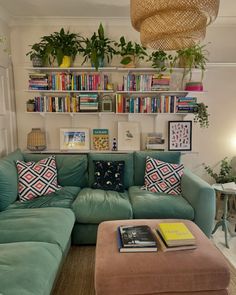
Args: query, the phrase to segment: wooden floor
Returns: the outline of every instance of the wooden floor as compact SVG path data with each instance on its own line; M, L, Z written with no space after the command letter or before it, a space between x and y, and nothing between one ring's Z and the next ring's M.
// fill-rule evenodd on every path
M95 295L94 286L94 270L95 246L72 246L63 267L52 295ZM229 295L236 295L236 270L233 266L229 264L231 275L230 290Z

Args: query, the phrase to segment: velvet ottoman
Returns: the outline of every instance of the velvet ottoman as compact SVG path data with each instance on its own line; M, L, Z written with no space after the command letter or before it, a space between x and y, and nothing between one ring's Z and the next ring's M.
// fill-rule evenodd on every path
M120 225L137 225L146 224L153 228L160 222L169 222L174 220L163 219L155 220L127 220L107 221L100 224L98 230L95 267L95 283L96 295L139 295L143 294L150 295L178 295L182 294L187 295L228 295L227 289L230 279L230 275L225 258L213 244L192 221L182 220L189 228L197 239L197 249L192 250L163 252L159 250L158 252L134 253L119 253L117 242L117 227Z

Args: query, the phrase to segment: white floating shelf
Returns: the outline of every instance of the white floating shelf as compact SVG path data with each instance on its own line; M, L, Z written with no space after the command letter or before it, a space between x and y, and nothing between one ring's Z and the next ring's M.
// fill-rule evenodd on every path
M29 90L25 90L25 92L36 93L34 92L39 93L39 92L42 93L114 93L114 90L39 90L27 89Z
M43 117L44 117L48 115L50 116L55 115L67 115L71 116L80 115L96 115L102 117L100 116L109 115L113 115L116 113L112 112L84 112L80 111L82 112L25 112L28 114L39 115Z
M118 69L115 67L99 67L97 71L94 67L72 67L68 68L56 67L27 67L24 69L32 71L52 71L70 72L77 71L83 72L84 71L101 72L114 71Z

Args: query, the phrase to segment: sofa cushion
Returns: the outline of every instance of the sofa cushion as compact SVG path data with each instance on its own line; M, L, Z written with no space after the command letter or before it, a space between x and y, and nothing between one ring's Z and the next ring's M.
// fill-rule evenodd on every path
M146 167L144 181L144 185L142 189L152 192L162 192L167 194L176 195L181 194L181 185L180 181L183 174L183 170L184 168L183 164L173 164L154 159L148 156L146 160Z
M62 186L71 186L84 187L88 186L88 182L87 161L87 156L85 155L73 155L69 154L71 155L55 155L58 173L58 184ZM45 158L45 155L39 154L24 154L24 160L27 161L32 161L37 162L42 159Z
M54 283L62 256L61 251L57 245L47 243L33 242L19 242L21 243L0 244L0 294L9 295L17 295L15 294L24 295L49 295Z
M12 203L17 199L18 193L18 175L16 165L16 161L19 160L23 160L23 156L20 150L16 150L16 151L1 159L0 160L0 211L4 210L5 209Z
M48 195L60 189L57 182L57 169L55 160L55 156L50 156L50 157L42 159L36 163L32 162L16 161L17 168L18 172L18 179L19 183L18 190L19 198L21 202L27 201L43 195Z
M60 190L50 194L50 195L41 196L40 198L36 198L28 201L23 202L17 201L10 205L7 209L32 208L54 207L70 208L73 202L81 189L78 187L62 187Z
M95 180L92 186L95 189L112 190L120 192L124 192L124 174L125 162L123 161L94 161L95 170L95 174L94 176Z
M97 224L103 221L108 220L124 219L128 219L132 218L132 210L127 191L123 193L118 192L114 191L106 191L98 189L84 188L80 192L73 204L72 207L76 217L77 222L82 223L93 224Z
M130 200L132 205L134 218L138 219L143 218L149 219L162 218L168 218L185 219L194 220L194 211L190 204L180 195L175 197L162 193L154 193L142 190L139 186L134 186L129 188L129 192Z
M133 179L134 171L133 173L134 168L133 163L133 153L123 154L115 154L109 153L111 154L103 153L90 153L89 156L89 184L90 188L94 182L94 162L92 161L102 161L100 160L107 161L124 161L125 163L124 176L124 185L125 189L126 189L133 185Z
M6 243L23 242L29 241L40 242L44 242L56 244L60 247L63 252L65 251L67 244L70 239L70 235L74 224L75 219L73 211L71 209L59 208L42 208L38 209L17 209L7 210L0 213L0 244Z
M134 185L140 186L144 184L144 179L146 160L147 156L149 156L155 159L158 159L162 161L174 164L179 164L180 162L180 157L181 153L179 152L171 152L151 151L140 151L134 153Z

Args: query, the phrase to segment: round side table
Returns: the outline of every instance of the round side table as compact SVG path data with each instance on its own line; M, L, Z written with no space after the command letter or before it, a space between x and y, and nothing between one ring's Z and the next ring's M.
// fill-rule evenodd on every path
M220 193L223 194L224 198L223 209L223 215L221 220L217 222L212 232L213 235L219 227L222 226L222 230L224 231L225 235L225 243L227 248L229 248L228 241L228 232L229 232L231 236L236 236L236 234L231 232L229 229L229 222L227 218L228 212L228 200L229 196L231 196L236 197L236 190L224 190L221 184L213 184L212 186L215 190L215 191Z

